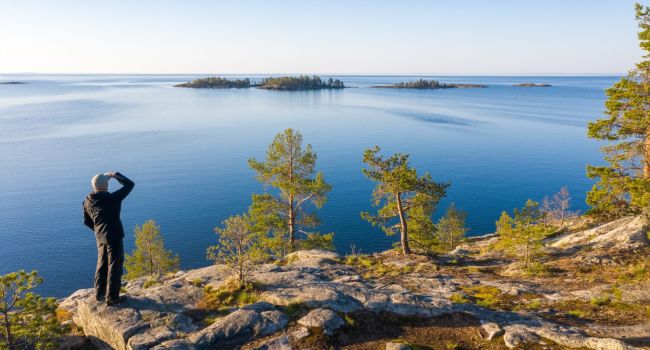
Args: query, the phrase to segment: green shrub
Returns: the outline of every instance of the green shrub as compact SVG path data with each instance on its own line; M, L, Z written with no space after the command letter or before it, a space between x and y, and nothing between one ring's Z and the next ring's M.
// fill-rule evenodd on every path
M66 332L65 328L59 325L57 318L57 304L55 298L45 298L31 291L43 282L36 271L29 272L19 271L0 276L0 314L0 349L58 349L57 339ZM59 317L69 316L59 312Z
M147 279L143 284L143 288L147 289L160 283L155 279Z
M601 306L609 304L611 301L609 297L607 296L603 296L601 297L592 297L590 302L591 302L592 305L597 306Z
M252 283L240 285L238 280L232 279L223 286L217 289L214 289L209 286L205 287L204 294L197 304L199 308L207 310L219 311L225 308L236 306L243 306L255 303L259 300L259 287Z
M567 314L572 316L580 318L584 318L587 317L587 313L581 310L571 310L567 312Z
M177 271L179 267L180 261L179 256L164 248L164 242L160 232L160 228L154 220L148 220L142 226L136 225L134 231L136 249L130 254L125 254L125 259L124 266L126 270L125 279L133 279L148 276L161 276L167 273Z
M203 280L200 278L195 278L188 282L192 285L198 287L203 287Z
M501 292L497 287L481 285L479 286L463 287L463 290L476 300L476 304L487 308L491 308L497 305L501 300Z
M460 304L468 303L471 301L467 299L464 294L460 293L455 293L451 295L450 299L453 303Z
M306 250L315 249L319 249L332 251L336 249L335 248L333 242L334 237L334 233L330 233L322 234L314 232L312 233L307 233L305 238L299 241L300 248Z
M540 309L542 304L540 299L534 299L532 300L526 304L526 308L530 310L536 310Z

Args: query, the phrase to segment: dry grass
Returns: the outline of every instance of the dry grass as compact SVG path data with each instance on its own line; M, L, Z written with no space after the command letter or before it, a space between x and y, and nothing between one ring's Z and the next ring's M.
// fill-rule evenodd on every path
M252 283L249 283L241 287L239 285L233 278L218 289L214 289L209 286L205 287L203 296L197 304L197 307L204 310L219 311L236 306L240 307L258 302L260 291L260 286Z

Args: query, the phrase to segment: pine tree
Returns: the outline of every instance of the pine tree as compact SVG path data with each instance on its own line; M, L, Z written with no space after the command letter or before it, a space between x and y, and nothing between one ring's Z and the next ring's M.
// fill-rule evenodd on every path
M223 222L223 227L217 227L215 230L219 237L219 244L215 246L210 246L207 251L208 258L214 261L218 264L225 264L236 275L239 289L245 286L250 276L255 269L268 258L261 244L260 237L254 231L248 216L244 215L238 215L230 217Z
M529 199L521 209L515 209L512 218L507 212L503 211L500 218L496 223L496 232L499 236L499 239L495 245L495 248L505 250L522 260L525 268L529 268L532 262L541 255L543 246L542 241L551 231L542 223L544 215L539 207L539 203Z
M21 349L57 349L59 337L63 335L65 330L57 321L55 313L57 306L55 298L44 298L32 292L42 281L37 272L33 271L29 273L21 270L17 272L10 273L0 277L0 349L16 350Z
M467 215L464 211L460 210L452 203L448 208L444 216L440 218L436 225L436 239L442 251L449 252L453 250L464 241L465 235L468 230L465 226L465 222Z
M365 212L360 213L363 218L375 226L379 226L387 235L393 235L399 232L401 249L403 254L411 253L409 242L409 225L414 219L418 219L421 226L427 225L425 219L430 217L438 203L445 195L448 184L435 182L427 172L422 176L418 176L416 169L409 166L407 154L397 153L388 158L379 155L380 148L377 146L364 152L363 162L369 167L361 170L369 179L377 183L373 193L373 205L379 207L375 215Z
M141 226L135 226L135 244L136 248L131 255L127 254L125 258L125 267L127 271L125 278L132 279L147 276L157 276L178 270L180 262L178 255L174 255L171 251L165 250L163 238L160 233L160 228L154 220L148 220Z
M647 210L650 206L650 8L636 4L636 19L641 30L638 35L640 46L645 52L644 59L624 78L607 90L608 99L605 104L607 118L598 120L589 124L588 137L613 142L602 148L608 165L604 166L588 166L587 171L588 176L599 180L587 195L587 202L591 207L589 213L606 218L614 218Z
M257 172L257 179L267 185L279 190L278 196L266 195L259 197L261 209L269 209L262 211L265 216L271 215L275 217L276 221L281 218L285 220L290 250L297 248L296 239L297 232L301 228L312 228L318 225L319 220L315 212L307 210L306 205L310 204L316 208L321 208L327 200L327 193L331 190L331 186L325 182L322 172L315 173L316 155L309 143L303 150L303 138L300 133L288 127L284 132L277 134L267 151L266 161L259 161L254 158L249 159L249 166Z

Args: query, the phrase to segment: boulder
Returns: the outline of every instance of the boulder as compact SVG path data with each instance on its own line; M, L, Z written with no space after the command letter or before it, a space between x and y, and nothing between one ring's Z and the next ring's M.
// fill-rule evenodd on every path
M110 307L95 301L93 296L80 300L77 303L76 315L72 318L76 324L83 329L84 333L91 341L94 345L100 349L112 349L123 350L127 349L127 343L130 337L149 328L149 324L143 320L139 312L135 309L131 307L122 305Z
M410 350L411 348L407 345L403 343L397 342L387 342L385 345L385 349L388 350Z
M299 260L311 258L324 259L332 260L336 260L340 259L340 255L334 252L316 249L310 250L302 250L298 251L288 254L285 258L289 261Z
M338 285L330 283L315 283L302 286L272 289L263 293L260 297L261 300L277 305L287 305L295 303L302 303L311 308L318 308L322 307L331 309L340 312L348 313L361 309L362 305L359 301L350 295L348 295L341 290Z
M292 333L291 331L291 336L294 340L299 341L309 336L310 334L309 330L307 327L301 326L296 328Z
M260 344L254 350L294 350L290 343L289 338L286 334L284 334L277 337L272 338Z
M148 329L141 333L137 334L128 339L127 348L130 350L145 350L150 348L164 341L174 338L175 334L169 328L164 326L153 328Z
M242 308L218 320L211 325L200 331L191 335L187 339L197 349L213 349L217 346L233 346L243 344L257 338L266 336L276 332L285 327L288 321L288 317L270 304L262 302L250 305Z
M527 344L531 344L538 343L540 339L538 335L530 331L525 327L516 325L506 327L505 332L503 338L506 346L511 349L515 348L519 346L524 346Z
M481 329L486 333L485 340L490 341L495 338L504 334L503 330L497 323L493 322L482 322Z
M306 327L313 328L321 328L325 334L329 336L333 335L334 331L336 330L345 324L345 321L337 314L331 310L327 309L319 308L311 311L305 316L298 320L298 324Z

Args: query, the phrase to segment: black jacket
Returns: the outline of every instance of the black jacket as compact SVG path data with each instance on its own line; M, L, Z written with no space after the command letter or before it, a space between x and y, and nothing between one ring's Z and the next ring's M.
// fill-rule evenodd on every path
M84 224L95 231L97 242L102 243L112 243L121 240L124 236L124 230L120 219L121 203L134 187L134 182L130 180L118 172L114 177L123 187L112 193L106 192L93 192L89 194L83 202Z

